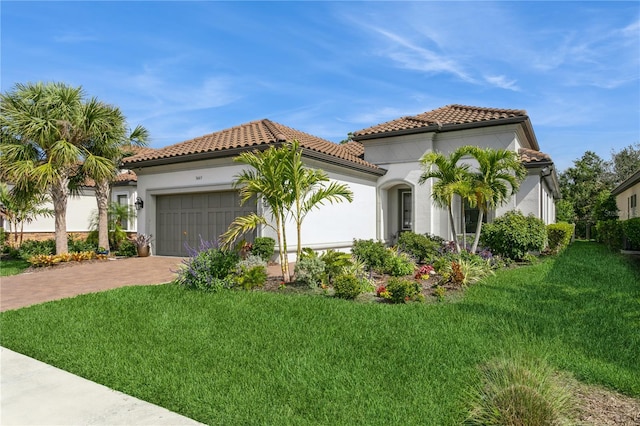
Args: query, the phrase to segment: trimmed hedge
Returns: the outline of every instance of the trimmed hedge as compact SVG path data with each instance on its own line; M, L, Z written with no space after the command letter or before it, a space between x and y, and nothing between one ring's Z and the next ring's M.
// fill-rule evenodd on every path
M598 221L596 225L596 240L601 243L602 243L612 250L618 250L622 248L623 242L623 227L621 221L613 219L613 220Z
M400 250L409 254L416 259L417 263L432 263L439 255L439 250L441 247L441 243L430 238L424 235L417 234L413 232L404 232L399 235L398 244Z
M635 218L629 219L622 222L622 226L623 232L631 248L635 248L640 249L640 216Z
M522 260L528 252L535 251L541 251L546 247L547 231L544 222L532 215L525 216L519 211L509 211L497 218L494 222L485 224L482 228L481 240L484 246L489 247L492 253L515 260Z
M576 225L564 222L560 222L547 225L547 230L548 248L553 253L559 253L568 247L572 239L575 230L575 226Z

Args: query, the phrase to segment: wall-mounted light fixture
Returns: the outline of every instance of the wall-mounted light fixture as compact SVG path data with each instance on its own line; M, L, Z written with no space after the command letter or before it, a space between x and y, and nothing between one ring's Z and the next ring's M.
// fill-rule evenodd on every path
M135 202L134 205L136 210L140 210L144 207L144 203L142 199L139 197L137 197Z

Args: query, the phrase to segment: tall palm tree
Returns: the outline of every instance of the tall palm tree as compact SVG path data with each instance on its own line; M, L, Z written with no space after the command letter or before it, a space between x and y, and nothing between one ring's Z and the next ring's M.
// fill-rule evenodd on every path
M353 194L346 184L340 184L336 182L331 182L327 174L323 170L306 168L302 160L302 150L298 141L294 140L289 144L282 147L285 153L284 172L287 180L291 185L290 199L287 203L291 205L291 214L296 224L297 234L297 260L302 254L302 223L307 214L314 209L318 208L328 202L332 204L344 201L353 202Z
M489 210L497 207L507 202L512 195L518 191L520 184L526 176L526 171L515 152L504 149L499 149L471 147L468 152L478 161L478 171L472 174L472 183L474 204L479 208L479 214L474 241L471 251L476 252L479 240L484 216Z
M85 94L81 87L73 87L60 83L16 84L14 89L0 96L0 126L4 130L1 144L0 164L19 190L35 183L38 190L50 194L54 208L56 250L58 254L67 252L66 211L71 179L75 176L89 175L101 178L109 177L113 170L113 160L95 153L91 146L119 137L120 130L114 123L110 115L105 113L105 106L94 99L85 102Z
M261 200L265 210L263 215L252 213L236 218L225 233L220 236L221 247L230 248L239 236L249 231L255 230L259 225L268 226L276 232L279 251L279 258L284 281L289 283L290 277L287 250L287 244L285 226L287 212L289 208L287 192L290 184L286 181L284 170L285 150L271 147L264 151L242 152L234 160L252 167L244 170L235 177L234 186L239 189L240 202L243 204L250 200ZM265 214L270 215L270 221L266 218Z
M96 155L110 160L110 169L91 167L91 164L85 165L85 172L89 178L93 179L95 183L95 194L98 210L98 245L109 250L109 222L108 218L110 186L118 171L118 166L126 151L135 146L145 146L149 135L147 130L141 126L137 126L132 132L128 133L126 120L119 108L99 102L92 98L84 107L95 117L100 117L100 119L111 123L110 128L97 137L88 141L88 150Z
M419 160L424 170L419 179L419 184L423 184L432 178L436 180L432 187L432 197L434 202L437 206L448 210L452 240L455 244L456 250L459 254L461 250L457 237L455 222L453 212L453 200L455 195L464 194L468 192L469 184L469 164L458 164L461 158L469 153L469 147L465 146L457 149L448 156L438 152L428 152Z

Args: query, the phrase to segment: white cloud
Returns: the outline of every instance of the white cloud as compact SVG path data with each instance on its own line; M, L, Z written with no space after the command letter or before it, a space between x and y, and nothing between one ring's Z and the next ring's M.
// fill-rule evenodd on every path
M520 88L516 84L516 80L509 80L506 76L502 75L492 76L488 75L484 77L486 81L492 85L503 89L515 91L520 91Z

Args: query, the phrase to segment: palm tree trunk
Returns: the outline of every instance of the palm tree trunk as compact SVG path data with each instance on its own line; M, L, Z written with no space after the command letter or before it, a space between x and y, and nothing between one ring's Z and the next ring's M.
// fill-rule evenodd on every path
M461 251L459 243L457 239L457 235L456 231L454 218L453 214L452 203L451 204L450 202L448 212L449 210L449 217L452 235L452 241L454 241L457 253L460 253Z
M475 236L474 241L471 252L474 253L476 252L479 242L483 220L484 214L484 210L483 208L479 208L478 222L477 224Z
M69 194L68 183L69 185L69 180L67 176L63 175L51 187L50 191L54 208L55 224L55 232L56 254L68 253L68 242L66 222L66 216L67 202Z
M103 248L109 250L108 210L109 188L109 182L105 180L96 182L95 189L95 193L98 209L98 246Z
M279 252L279 258L281 267L281 271L283 276L283 281L287 283L290 282L290 278L288 264L288 259L286 253L286 241L284 238L284 234L281 215L277 214L274 214L275 219L276 223L276 228L278 244Z
M284 218L281 223L282 228L283 258L283 263L282 268L284 281L288 283L291 281L291 277L289 268L288 255L287 249L288 251L287 243L285 227Z

